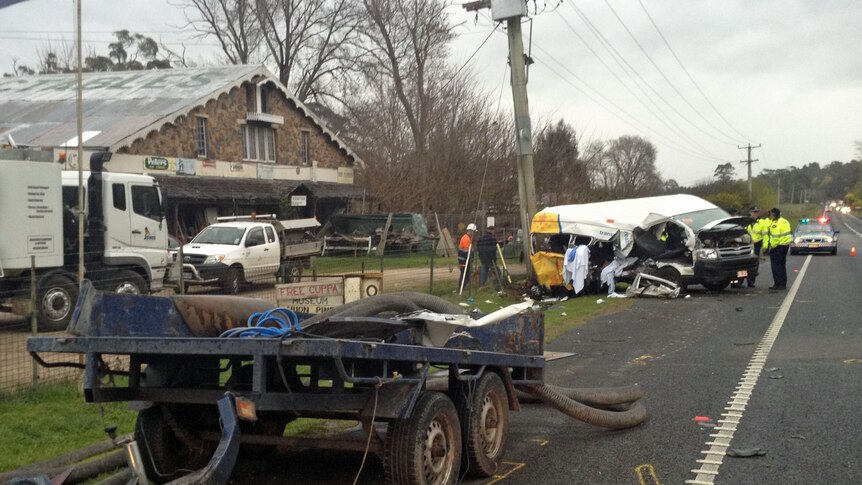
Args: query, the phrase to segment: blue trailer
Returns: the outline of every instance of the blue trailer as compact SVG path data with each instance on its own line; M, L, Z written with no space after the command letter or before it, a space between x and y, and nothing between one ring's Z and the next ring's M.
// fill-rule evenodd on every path
M388 483L455 483L464 466L472 476L493 476L504 456L510 411L520 410L517 389L530 392L548 404L576 399L569 391L544 387L543 320L542 312L529 310L488 325L464 328L455 325L443 345L429 345L428 321L404 311L429 309L447 316L461 309L429 301L428 295L390 294L382 304L366 299L321 316L299 315L296 323L275 337L268 332L235 331L251 313L265 311L269 303L236 297L212 296L183 296L161 297L100 292L85 283L69 330L74 336L29 338L28 351L44 366L68 365L84 368L84 398L89 402L131 401L139 411L135 434L146 474L152 482L225 483L241 448L264 449L279 446L309 446L377 453L382 457ZM361 421L367 441L313 440L282 436L287 423L300 416ZM635 388L587 398L588 413L606 413L612 420L595 424L623 428L641 422L646 415L635 401L644 393ZM82 354L85 362L47 363L43 353ZM400 312L398 317L380 317L381 310ZM610 422L619 415L625 424Z

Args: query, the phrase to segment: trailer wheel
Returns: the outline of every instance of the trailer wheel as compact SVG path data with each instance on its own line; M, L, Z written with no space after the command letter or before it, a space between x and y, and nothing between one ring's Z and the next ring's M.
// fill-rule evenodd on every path
M444 394L437 392L423 392L418 399L411 415L408 419L396 421L389 425L384 452L384 465L387 483L398 485L418 484L429 485L455 484L459 477L461 446L461 435L457 412L451 400Z
M115 293L130 294L147 294L147 286L146 282L142 276L133 270L124 269L117 272L111 287Z
M72 279L62 274L53 274L40 281L37 286L39 307L39 319L38 328L42 331L56 331L65 329L69 324L78 296L78 287Z
M239 293L241 287L242 275L241 269L236 267L230 267L227 272L226 279L223 285L224 290L229 294L233 294L235 295Z
M502 461L506 445L508 430L508 401L506 391L502 381L496 373L486 372L478 381L472 394L460 394L456 400L458 405L458 413L461 425L463 445L462 466L466 466L468 475L475 477L490 477L494 475ZM469 388L464 385L461 390L466 393Z
M147 477L152 481L158 483L165 483L203 467L208 463L210 451L202 442L197 446L190 446L179 438L166 419L162 405L152 407L139 412L136 422L134 436L139 446Z

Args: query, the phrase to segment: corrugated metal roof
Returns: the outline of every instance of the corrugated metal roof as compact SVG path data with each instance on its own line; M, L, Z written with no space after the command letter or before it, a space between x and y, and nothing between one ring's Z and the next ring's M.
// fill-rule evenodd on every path
M259 80L271 82L326 134L336 145L355 161L360 160L353 151L325 126L319 118L293 96L264 66L242 65L184 69L87 73L83 74L84 130L100 132L85 142L85 147L104 148L114 152L213 99L246 81ZM59 147L77 135L75 102L76 98L76 79L74 74L59 74L0 78L0 134L12 136L18 145L37 147Z

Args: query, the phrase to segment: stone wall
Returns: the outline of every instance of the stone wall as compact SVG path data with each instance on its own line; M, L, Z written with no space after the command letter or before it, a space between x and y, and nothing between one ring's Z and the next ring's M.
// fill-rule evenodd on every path
M190 158L197 158L196 127L196 116L207 116L208 159L228 161L239 161L243 160L242 135L247 113L247 82L242 87L238 87L179 118L172 123L168 123L119 151L122 154ZM263 92L267 113L284 116L284 125L273 125L276 132L276 165L302 166L300 151L301 132L309 132L310 160L316 161L319 168L353 167L352 161L311 119L307 117L277 89L270 85L265 85Z

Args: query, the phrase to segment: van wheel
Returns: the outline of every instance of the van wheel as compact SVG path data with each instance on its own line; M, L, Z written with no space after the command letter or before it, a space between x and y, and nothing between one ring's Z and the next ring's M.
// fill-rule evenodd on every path
M685 291L688 286L682 281L682 277L678 270L669 266L667 266L662 268L657 271L656 276L672 282L676 284L679 288L681 293Z
M39 282L38 286L39 318L38 327L40 331L55 331L64 330L69 324L78 296L78 287L72 279L60 274L54 274Z
M720 282L703 283L703 286L712 291L721 291L727 287L730 283L730 281L724 281Z

